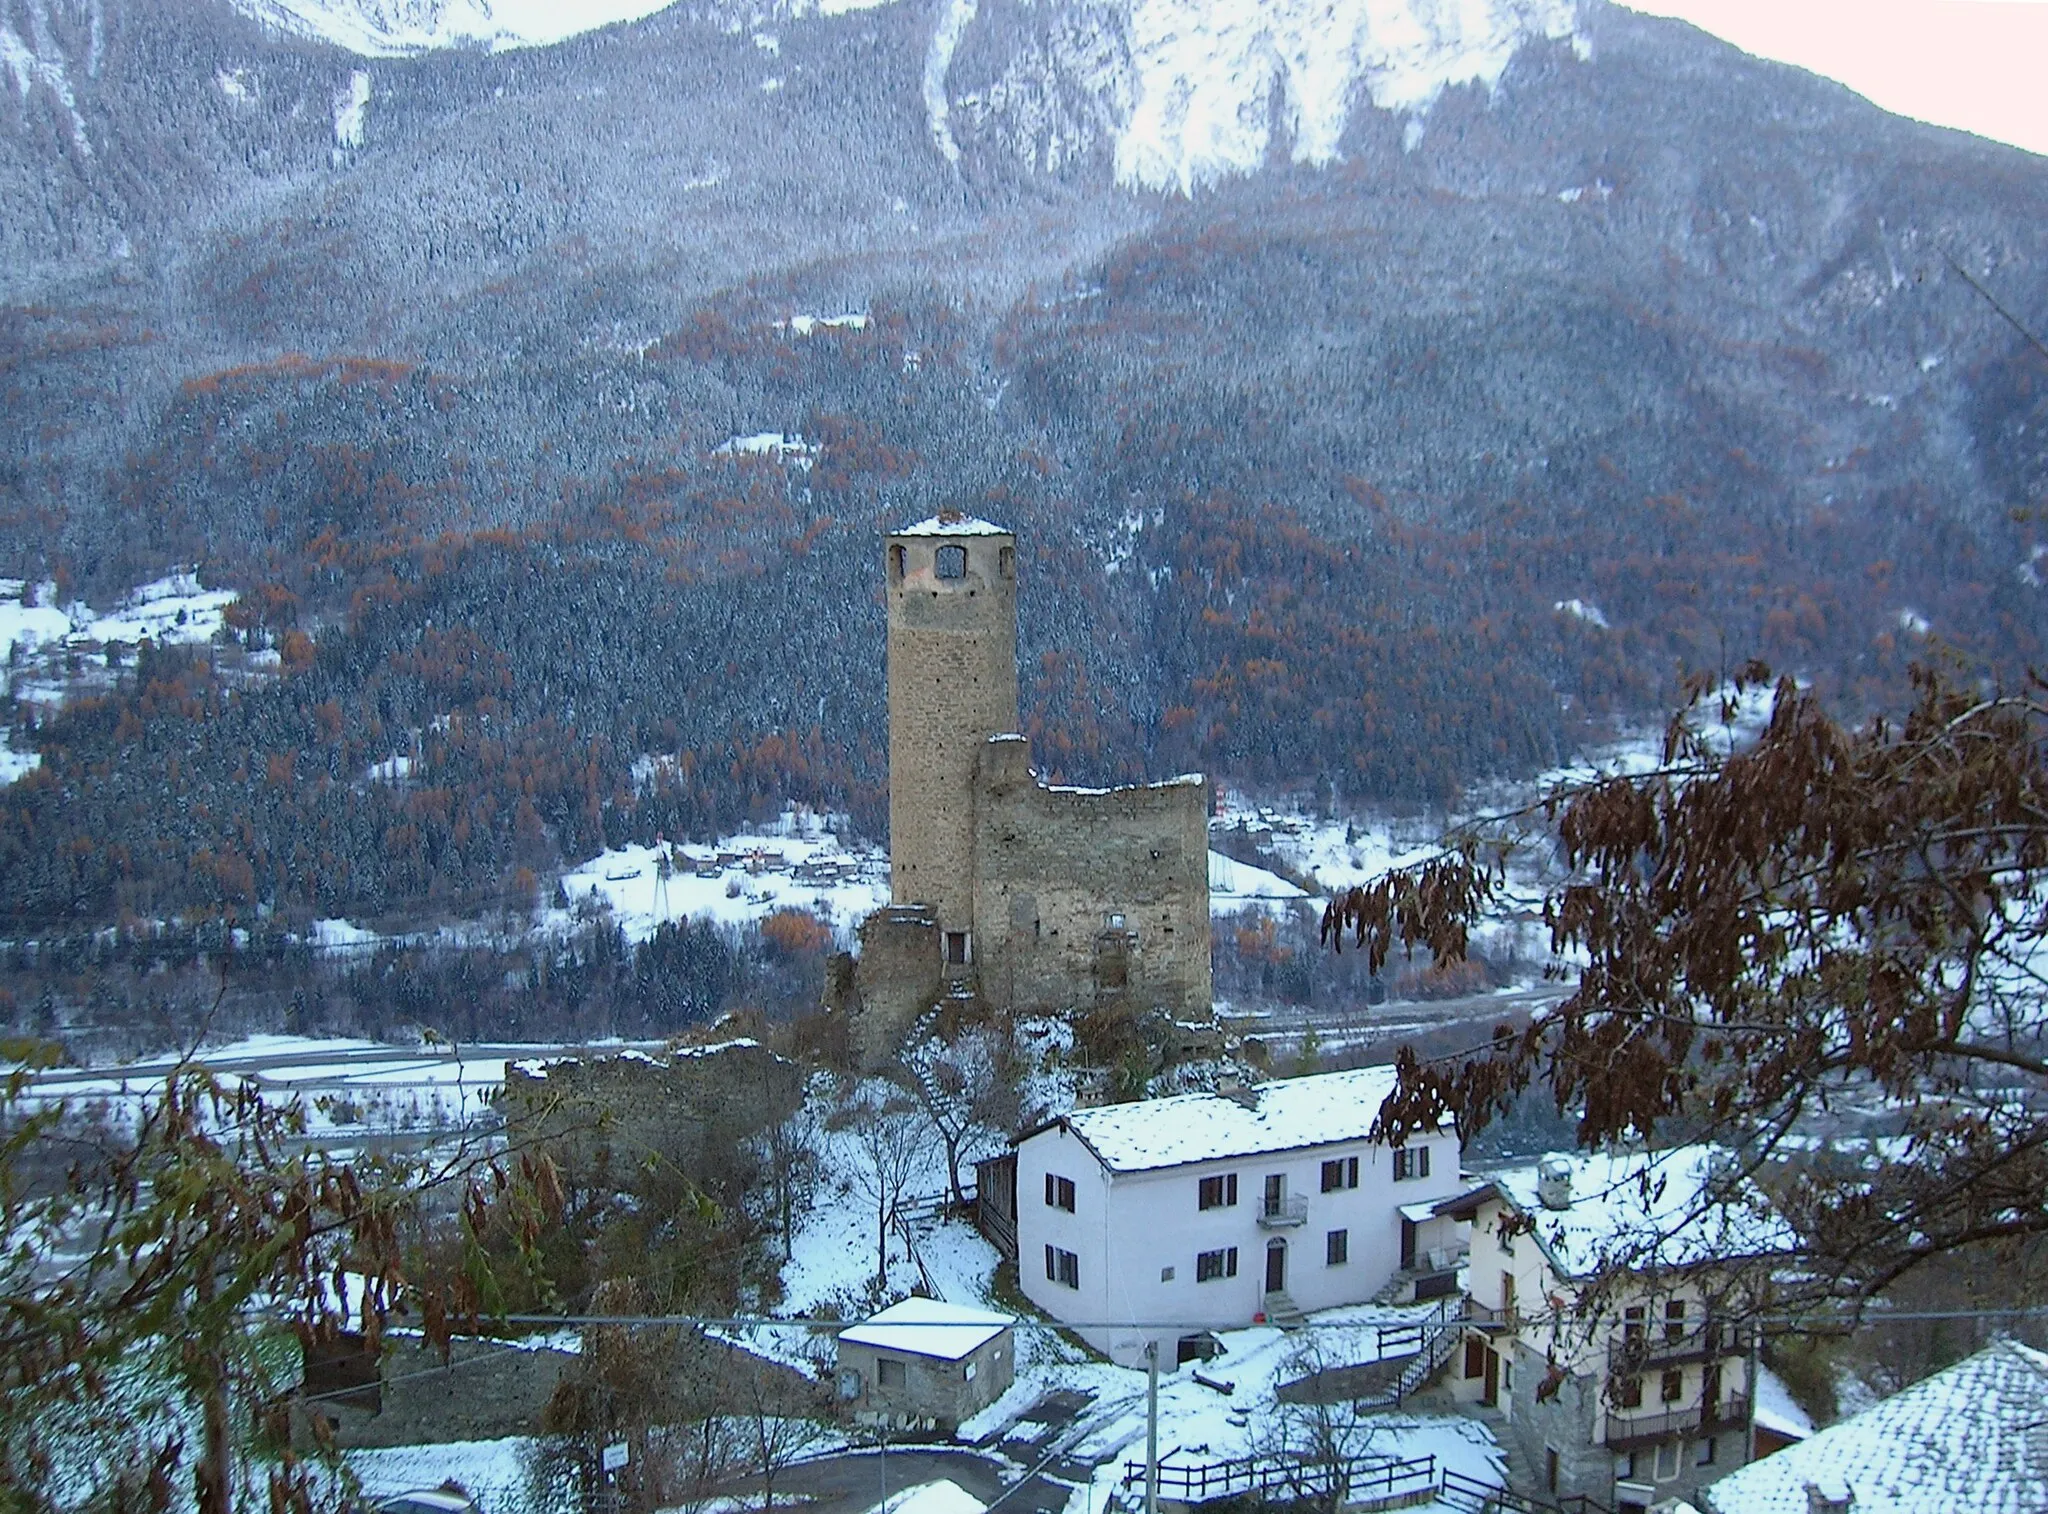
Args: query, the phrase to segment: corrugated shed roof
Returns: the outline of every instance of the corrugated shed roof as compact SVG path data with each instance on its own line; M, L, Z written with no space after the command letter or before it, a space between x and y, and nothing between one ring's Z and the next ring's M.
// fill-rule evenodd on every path
M1808 1484L1831 1496L1853 1495L1853 1514L2039 1514L2048 1509L2048 1355L2010 1341L2000 1342L1846 1420L1720 1479L1699 1495L1709 1514L1808 1514Z

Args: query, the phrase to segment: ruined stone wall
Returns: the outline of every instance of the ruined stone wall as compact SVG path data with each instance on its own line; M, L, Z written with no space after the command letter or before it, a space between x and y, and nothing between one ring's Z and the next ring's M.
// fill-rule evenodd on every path
M928 907L895 905L871 913L860 927L860 952L855 971L856 998L849 1034L852 1049L862 1067L877 1067L894 1053L906 1029L938 996L941 981L939 935L935 912Z
M890 536L886 548L887 630L892 896L897 904L924 903L936 907L941 931L972 931L973 896L971 799L974 765L980 745L991 735L1019 728L1014 537L988 528L951 537L917 530ZM937 553L950 547L965 551L965 573L956 579L937 576Z
M606 1159L616 1171L631 1171L655 1151L693 1177L726 1160L742 1140L791 1115L801 1102L800 1078L795 1064L751 1040L741 1039L707 1047L684 1047L658 1058L629 1054L550 1061L538 1067L509 1064L499 1108L516 1132L561 1145L577 1167Z
M1150 786L1095 790L1045 787L1031 773L1029 745L1022 737L1004 735L983 744L977 769L974 848L975 958L982 993L989 1002L1018 1011L1063 1011L1120 998L1139 1008L1163 1007L1182 1017L1206 1019L1210 1013L1211 978L1207 851L1208 784L1198 776Z

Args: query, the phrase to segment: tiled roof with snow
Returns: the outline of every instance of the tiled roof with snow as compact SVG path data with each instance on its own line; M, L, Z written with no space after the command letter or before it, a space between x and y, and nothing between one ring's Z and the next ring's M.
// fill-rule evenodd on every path
M1567 1206L1553 1209L1540 1202L1538 1165L1496 1173L1492 1183L1506 1201L1529 1219L1533 1236L1560 1278L1584 1278L1615 1268L1642 1270L1677 1269L1784 1253L1796 1245L1796 1234L1750 1181L1733 1178L1716 1181L1715 1164L1733 1155L1701 1145L1650 1152L1576 1154L1568 1158L1571 1179Z
M1011 1316L928 1298L910 1297L888 1307L863 1322L840 1333L839 1341L945 1360L963 1359L1011 1325Z
M2011 1342L2001 1342L1801 1442L1742 1468L1708 1487L1699 1500L1711 1514L1808 1514L1808 1484L1829 1497L1853 1496L1853 1514L2037 1514L2048 1507L2048 1354Z
M1012 534L1008 529L979 518L962 514L942 514L924 520L892 533L897 536L984 536Z
M1757 1426L1793 1440L1806 1439L1815 1433L1814 1423L1804 1408L1800 1406L1781 1377L1768 1367L1758 1363L1754 1397L1753 1418Z
M1226 1158L1264 1154L1367 1138L1385 1099L1394 1087L1396 1073L1389 1065L1263 1083L1234 1096L1204 1092L1073 1111L1058 1121L1084 1141L1110 1171L1140 1171Z

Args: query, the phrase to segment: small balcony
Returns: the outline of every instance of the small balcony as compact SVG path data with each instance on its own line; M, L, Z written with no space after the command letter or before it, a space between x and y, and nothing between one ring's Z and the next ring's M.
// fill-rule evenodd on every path
M1300 1227L1305 1224L1307 1216L1307 1199L1305 1195L1283 1195L1270 1197L1262 1197L1257 1219L1262 1228L1270 1230Z
M1515 1321L1513 1309L1489 1305L1478 1300L1467 1298L1465 1306L1465 1318L1468 1324L1487 1330L1500 1330L1513 1328Z
M1710 1360L1744 1353L1748 1344L1746 1332L1738 1322L1708 1319L1682 1329L1661 1321L1644 1330L1625 1327L1613 1344L1613 1357L1617 1363L1636 1369Z
M1749 1401L1745 1396L1732 1395L1720 1403L1648 1412L1624 1409L1610 1409L1606 1415L1605 1442L1612 1450L1694 1431L1742 1427L1749 1418Z

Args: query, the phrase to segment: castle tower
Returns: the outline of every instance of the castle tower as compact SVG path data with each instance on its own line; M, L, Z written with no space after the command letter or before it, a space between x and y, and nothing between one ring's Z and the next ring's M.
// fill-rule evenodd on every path
M973 780L977 756L989 737L1019 730L1019 701L1016 656L1015 536L996 525L950 511L888 536L885 554L892 896L895 903L929 905L936 913L941 951L949 977L963 974L973 960L974 836Z

